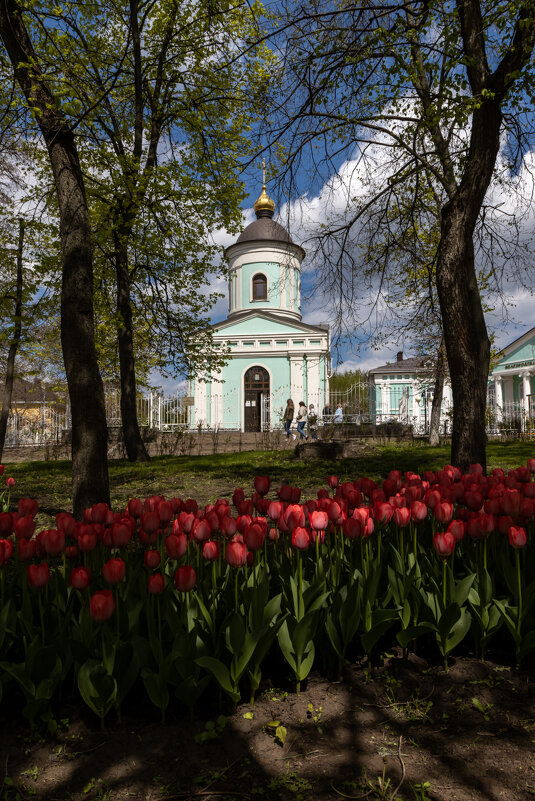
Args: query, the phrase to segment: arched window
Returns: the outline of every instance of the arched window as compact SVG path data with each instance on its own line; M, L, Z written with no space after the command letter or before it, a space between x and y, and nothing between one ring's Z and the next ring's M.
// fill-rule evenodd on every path
M265 275L259 273L254 275L252 282L252 297L254 301L267 300L267 280Z
M246 371L244 378L244 389L248 390L269 391L269 374L265 368L258 366L253 366Z

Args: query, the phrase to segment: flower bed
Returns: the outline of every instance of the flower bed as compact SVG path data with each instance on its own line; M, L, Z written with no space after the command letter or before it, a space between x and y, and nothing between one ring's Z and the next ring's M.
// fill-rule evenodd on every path
M447 665L448 656L464 642L484 658L489 641L501 628L506 632L518 663L535 648L535 551L533 544L535 517L535 458L526 466L485 476L477 464L464 476L454 466L420 475L394 471L380 484L364 477L341 483L332 475L314 499L302 501L299 487L282 486L273 494L268 476L257 476L252 497L236 488L231 503L224 498L200 510L195 499L153 497L130 500L125 512L113 512L103 503L85 510L83 522L62 511L56 517L56 528L34 533L38 501L21 498L16 513L8 510L13 480L8 478L0 516L0 692L15 689L24 696L23 713L29 721L54 727L53 703L63 684L74 680L82 699L102 720L113 707L119 712L126 695L140 682L163 717L170 703L192 707L209 686L214 683L236 703L246 693L254 700L268 656L282 656L299 687L314 665L332 674L341 671L349 655L372 654L380 642L397 644L406 652L431 641Z

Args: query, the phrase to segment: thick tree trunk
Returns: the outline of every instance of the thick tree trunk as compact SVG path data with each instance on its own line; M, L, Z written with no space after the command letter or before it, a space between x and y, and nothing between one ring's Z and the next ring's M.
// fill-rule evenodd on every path
M444 383L445 367L445 347L444 338L442 338L437 356L435 371L435 380L431 414L429 436L428 441L431 446L437 446L440 442L439 432Z
M14 0L0 0L0 33L14 69L15 76L36 116L48 150L58 198L62 255L61 338L72 414L72 489L74 514L80 518L84 508L96 502L109 502L109 485L107 461L107 430L103 387L98 367L94 338L93 293L93 270L90 225L84 184L73 132L67 124L58 102L40 71L38 58L23 22L20 5Z
M2 409L0 415L0 459L1 461L5 442L9 412L11 404L14 375L15 362L22 331L22 304L23 274L22 270L23 260L24 228L24 221L19 219L19 233L16 257L17 263L14 316L15 322L13 336L8 352Z
M150 457L142 440L137 419L136 390L135 363L133 344L132 317L126 238L119 235L116 239L116 255L117 309L119 322L118 327L118 341L120 368L121 402L121 416L124 442L129 461L149 461Z
M454 405L451 459L453 464L465 472L471 463L480 463L486 470L486 447L485 416L488 374L490 357L490 341L488 336L475 272L473 240L473 227L465 225L463 201L448 204L442 211L442 232L437 264L437 283Z

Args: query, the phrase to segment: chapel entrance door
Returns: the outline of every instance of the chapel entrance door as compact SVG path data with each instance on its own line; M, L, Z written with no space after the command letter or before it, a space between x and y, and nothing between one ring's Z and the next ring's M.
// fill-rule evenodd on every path
M246 371L244 378L244 430L247 432L258 432L262 430L262 412L263 398L269 397L269 374L264 368L257 366L253 366Z

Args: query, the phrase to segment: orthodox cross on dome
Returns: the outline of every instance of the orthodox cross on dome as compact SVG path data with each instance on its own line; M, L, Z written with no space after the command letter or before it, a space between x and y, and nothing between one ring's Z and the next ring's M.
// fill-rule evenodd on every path
M263 176L262 192L254 205L254 210L258 219L262 217L267 217L272 218L275 210L275 202L268 196L266 189L266 170L265 159L262 160Z

